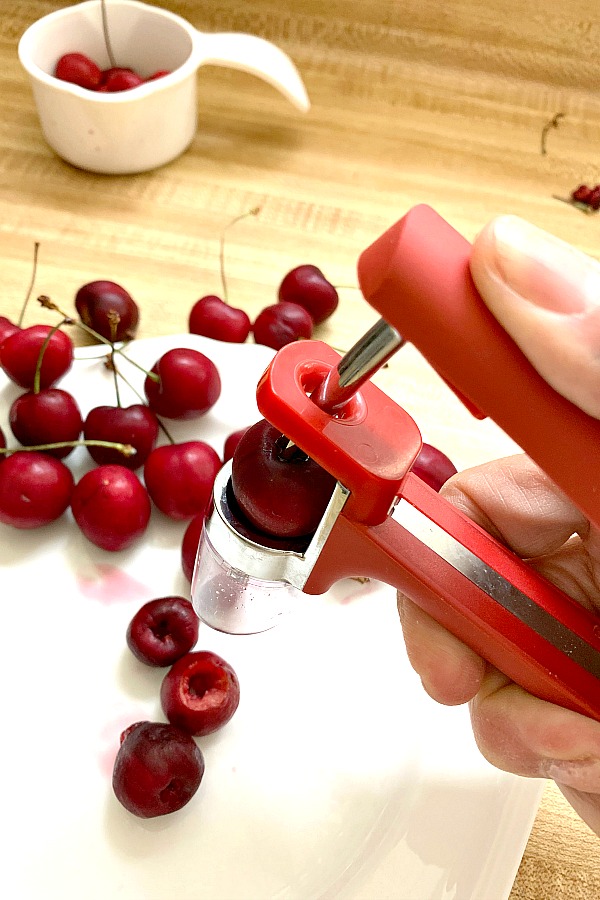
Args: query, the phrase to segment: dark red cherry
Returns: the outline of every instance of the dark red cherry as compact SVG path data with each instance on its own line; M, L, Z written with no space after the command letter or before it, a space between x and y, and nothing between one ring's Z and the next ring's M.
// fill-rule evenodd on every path
M128 548L144 534L149 522L151 511L150 499L146 490L136 475L122 465L102 465L86 473L74 487L71 502L71 508L77 525L88 540L104 550L117 551Z
M44 351L40 372L40 388L50 387L70 369L73 361L74 350L71 338L64 332L45 325L35 325L17 331L6 338L0 347L0 365L9 378L17 384L29 390L33 389L40 352L50 333L53 332Z
M206 516L204 511L193 517L187 525L183 538L181 548L181 564L183 573L187 581L191 583L194 570L197 552L204 523Z
M190 734L170 724L142 722L133 725L124 731L113 769L112 784L115 795L121 804L131 813L141 818L151 818L175 812L187 804L198 790L204 773L205 765L202 753Z
M236 449L241 439L248 429L244 428L231 433L225 439L223 451L223 461L224 463L233 458Z
M235 672L229 663L215 653L208 651L196 651L187 654L179 659L164 677L160 691L161 704L166 717L172 724L193 735L202 736L211 733L225 725L232 717L239 705L240 693L239 681Z
M587 199L587 203L591 209L596 211L600 209L600 185L596 185L590 191L589 195Z
M205 511L211 497L215 477L221 466L221 461L215 450L203 441L189 441L178 444L168 444L155 448L149 455L144 467L144 480L151 498L157 507L166 515L175 520L185 520Z
M253 327L253 334L256 343L270 347L277 350L290 343L299 339L310 339L313 331L313 319L306 309L298 304L285 301L281 301L262 310L255 321Z
M71 394L59 388L48 388L37 392L28 392L17 397L10 407L9 418L11 429L16 439L24 446L32 446L58 442L73 442L79 439L83 425L81 413L78 404ZM62 447L43 451L57 458L64 458L72 451L73 447Z
M451 460L441 451L429 444L423 443L422 447L412 467L412 472L417 475L431 487L438 492L442 486L452 475L456 474L457 470Z
M19 529L32 529L49 524L59 518L68 508L73 489L73 477L71 472L63 462L44 453L23 450L14 452L0 462L0 521Z
M87 449L93 460L99 464L120 464L134 470L143 465L156 443L159 431L159 424L155 414L145 404L134 404L127 407L101 406L93 408L86 417L83 428L83 433L86 440L100 440L132 445L136 451L134 455L126 457L116 449L88 445Z
M235 498L245 516L259 530L279 538L298 537L313 533L321 520L336 483L334 478L319 465L296 449L290 453L285 452L289 440L264 419L249 428L240 441L234 454L232 464L232 490Z
M135 335L139 321L139 309L132 297L123 287L114 282L106 280L98 280L87 283L78 289L75 298L75 307L83 323L95 331L107 340L116 342L132 339Z
M159 378L156 380L149 376L145 379L144 388L149 406L157 415L175 419L188 419L197 417L205 413L216 403L221 391L221 380L215 364L205 355L196 350L184 348L175 348L163 354L150 371Z
M337 309L339 298L336 288L329 282L320 269L313 265L305 264L297 267L288 272L281 283L278 292L279 300L298 304L306 309L310 314L315 325L322 323Z
M182 596L168 596L150 600L142 606L132 618L126 632L126 640L129 648L140 661L148 665L159 667L170 666L178 659L192 650L198 638L199 620L190 601Z
M214 295L209 295L199 299L192 308L189 316L188 325L190 333L201 335L217 340L236 343L242 343L246 341L251 330L251 320L244 310L232 307L220 298Z
M582 184L575 189L571 192L571 198L574 202L587 203L592 189L588 185Z

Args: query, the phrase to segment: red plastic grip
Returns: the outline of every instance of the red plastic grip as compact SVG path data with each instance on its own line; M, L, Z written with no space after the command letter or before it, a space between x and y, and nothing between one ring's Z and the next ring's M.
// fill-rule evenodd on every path
M437 371L471 407L490 417L548 474L593 524L600 527L600 421L591 417L553 390L537 372L488 310L474 286L469 269L471 244L427 205L415 207L363 252L358 263L359 283L365 299L392 325L419 350Z
M597 617L549 582L446 501L414 475L408 474L403 486L403 501L423 513L426 518L476 556L482 566L489 567L522 593L513 599L513 606L503 604L502 592L491 595L445 558L392 518L376 527L367 527L348 518L342 510L304 589L308 593L321 594L340 578L360 575L375 578L398 589L476 652L532 694L600 721L600 624Z

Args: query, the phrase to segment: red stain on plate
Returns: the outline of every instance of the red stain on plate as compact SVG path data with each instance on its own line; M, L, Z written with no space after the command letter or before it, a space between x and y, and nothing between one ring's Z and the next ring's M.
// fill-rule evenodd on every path
M134 600L144 600L151 596L151 590L144 584L117 567L103 563L94 564L94 574L80 574L76 576L79 590L84 596L107 605Z

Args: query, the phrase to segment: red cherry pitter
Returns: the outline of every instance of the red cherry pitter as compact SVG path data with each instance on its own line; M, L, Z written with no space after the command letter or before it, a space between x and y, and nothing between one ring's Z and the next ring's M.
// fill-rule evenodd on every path
M337 486L316 533L302 550L267 546L241 528L232 511L229 467L224 467L215 484L214 501L201 541L192 589L195 611L212 627L231 633L250 633L272 627L301 593L322 594L341 578L364 575L397 588L488 661L534 695L600 720L600 619L543 578L527 564L457 510L410 471L422 444L419 429L411 417L368 379L406 340L413 343L477 418L491 417L553 480L596 527L600 526L600 423L559 395L542 379L485 307L469 274L470 244L432 209L422 205L412 209L360 255L357 277L365 299L383 318L343 358L323 342L295 342L280 349L257 385L257 402L262 415L337 479Z

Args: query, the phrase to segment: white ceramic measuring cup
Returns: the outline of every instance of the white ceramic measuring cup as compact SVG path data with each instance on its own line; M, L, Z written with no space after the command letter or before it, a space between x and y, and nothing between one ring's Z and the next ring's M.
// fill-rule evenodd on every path
M160 69L172 73L128 91L100 94L60 80L53 75L58 58L71 51L86 54L103 69L111 66L104 35L101 0L88 0L50 14L34 22L21 37L18 48L19 60L29 76L44 137L52 149L66 161L88 171L110 174L129 174L151 170L176 158L189 146L198 128L197 69L208 64L232 67L260 77L280 91L298 110L307 111L310 105L304 84L292 60L278 47L265 39L245 33L201 33L184 19L164 9L132 0L107 0L106 11L110 44L117 64L134 69L144 79Z

